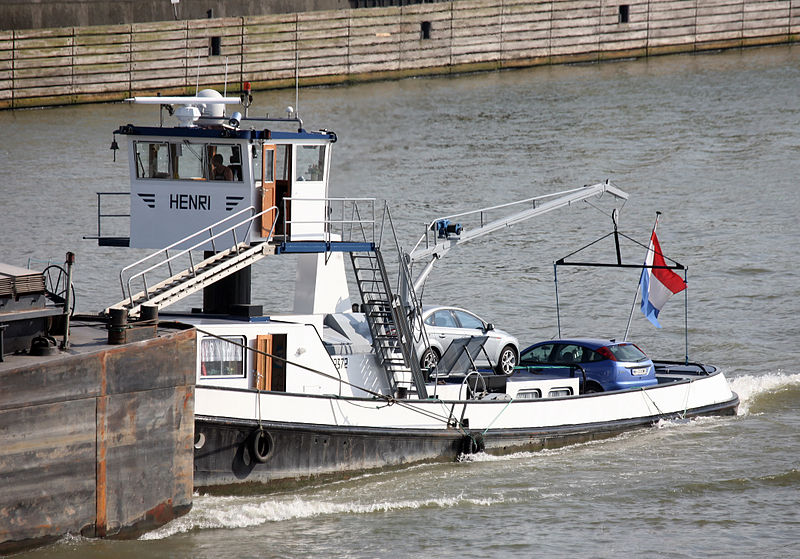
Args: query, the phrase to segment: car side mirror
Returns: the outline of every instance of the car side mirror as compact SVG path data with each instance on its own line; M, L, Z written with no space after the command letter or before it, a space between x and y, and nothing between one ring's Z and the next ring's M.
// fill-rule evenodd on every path
M494 330L494 327L493 323L487 323L485 327L485 331L489 331Z

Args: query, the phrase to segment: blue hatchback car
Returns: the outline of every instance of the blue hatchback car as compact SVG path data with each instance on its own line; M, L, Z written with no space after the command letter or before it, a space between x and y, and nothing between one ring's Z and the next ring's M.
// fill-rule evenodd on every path
M582 393L629 389L650 386L657 384L654 365L644 352L633 343L599 339L577 338L546 341L535 344L523 350L520 355L518 372L541 373L555 375L562 374L573 376L585 377L582 382Z

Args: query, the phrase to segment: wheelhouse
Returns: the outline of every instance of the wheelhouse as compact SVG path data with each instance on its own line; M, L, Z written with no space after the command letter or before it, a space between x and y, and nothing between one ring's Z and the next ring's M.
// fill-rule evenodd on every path
M161 248L186 238L209 224L216 224L251 207L254 213L265 212L258 227L242 228L240 240L251 242L263 240L272 234L288 240L322 240L323 236L332 144L336 141L336 134L328 131L309 132L303 129L300 118L270 119L251 119L236 113L228 120L217 106L225 98L210 97L200 117L173 127L124 125L114 132L128 138L130 185L130 237L124 242L108 240L98 231L99 244L121 244L136 248ZM289 124L298 124L296 131L255 127L266 125L284 128Z

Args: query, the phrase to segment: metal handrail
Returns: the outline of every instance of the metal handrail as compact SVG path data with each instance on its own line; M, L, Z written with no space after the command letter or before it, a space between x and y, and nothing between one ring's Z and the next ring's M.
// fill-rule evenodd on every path
M283 227L284 235L289 230L287 226L305 224L323 224L323 238L324 242L330 242L335 225L340 226L342 240L352 240L353 232L353 225L359 225L363 237L366 242L369 235L375 243L375 198L297 198L285 197L283 201ZM291 202L325 202L324 219L300 220L287 219ZM371 209L372 219L362 218L359 208L359 202L365 202ZM335 204L340 204L340 209L338 213L341 217L337 219L332 219ZM345 219L345 212L349 202L351 206L351 219ZM344 239L346 225L350 225L349 232L349 239ZM372 231L370 236L365 229L366 225Z
M171 262L188 253L190 261L189 271L196 276L195 265L190 251L195 250L209 242L213 243L212 248L216 251L214 240L232 231L234 243L232 247L237 247L239 243L236 234L236 229L246 224L248 233L254 221L267 213L275 211L276 215L274 219L267 239L272 237L278 217L278 207L274 206L252 215L217 233L213 233L213 229L230 220L247 212L254 213L255 209L252 205L229 216L182 239L123 268L120 273L120 280L124 298L128 298L133 307L134 303L131 285L135 279L141 277L143 284L146 301L150 298L145 274L167 264L171 276L172 274ZM124 276L125 272L157 256L164 253L165 259L136 274L130 276L127 281L128 290L126 294ZM209 234L209 238L204 238L190 247L170 256L169 250L207 232Z
M402 292L401 300L410 328L410 353L415 364L408 364L413 368L419 365L419 356L416 351L416 344L419 339L424 340L424 348L423 352L430 349L430 345L422 315L422 306L414 288L406 255L403 251L396 233L388 203L384 202L384 206L382 214L379 244L382 243L384 225L388 223L388 227L394 241L394 246L399 261L398 280L398 289ZM437 390L434 386L434 395Z
M212 235L213 228L246 212L251 212L256 210L252 205L247 207L217 222L206 228L205 227L192 234L177 241L155 252L150 254L131 264L123 268L120 272L120 280L124 298L126 296L123 277L125 272L159 255L164 252L170 262L174 257L170 258L168 252L171 249L190 240L191 239L208 231ZM209 241L204 240L202 244Z
M122 214L112 213L106 214L102 213L102 196L130 196L130 192L96 192L97 198L97 233L96 237L86 236L87 239L95 238L100 239L102 238L102 226L101 228L102 218L119 218L130 217L130 213Z

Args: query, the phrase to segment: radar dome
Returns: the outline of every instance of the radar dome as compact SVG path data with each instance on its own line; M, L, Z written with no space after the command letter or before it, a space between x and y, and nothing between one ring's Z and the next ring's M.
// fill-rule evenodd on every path
M198 92L197 97L202 98L208 98L209 102L199 105L198 107L201 111L201 117L214 118L220 118L224 116L224 103L214 103L213 99L222 99L223 97L218 91L211 89L205 89Z

